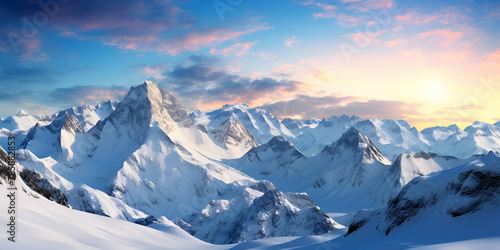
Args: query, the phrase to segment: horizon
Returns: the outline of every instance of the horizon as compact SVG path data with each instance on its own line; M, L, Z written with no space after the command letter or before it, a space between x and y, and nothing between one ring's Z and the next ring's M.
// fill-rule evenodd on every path
M325 118L346 114L367 118L405 120L420 131L427 127L456 125L463 129L477 120L492 124L500 120L497 108L500 104L500 45L500 34L500 1L430 1L406 2L394 0L293 0L280 2L250 1L151 1L147 2L123 1L92 2L77 0L39 3L33 0L0 3L1 20L4 25L0 42L0 57L4 66L0 69L1 117L7 117L22 109L31 114L51 114L66 108L108 99L120 100L131 86L143 79L151 80L173 95L190 110L215 110L229 103L244 103L251 107L262 107L281 119L288 117L296 119Z
M311 119L326 120L335 117L347 116L350 117L355 116L360 118L364 120L375 119L386 120L385 118L381 118L371 117L365 118L354 115L347 114L337 115L332 115L328 117L320 117L305 119L296 119L288 117L279 117L264 108L260 107L254 107L244 103L226 103L218 108L204 111L200 110L191 110L187 109L188 113L192 113L196 111L201 111L206 113L222 109L225 105L234 106L238 104L244 105L252 109L261 109L265 110L270 113L274 116L281 120L287 119L288 118L296 120L302 120L302 121ZM86 103L80 105L57 110L57 111L49 113L45 113L33 114L23 109L21 109L16 112L15 113L5 117L0 117L0 120L4 120L8 117L16 115L22 111L26 112L30 115L36 115L34 116L42 115L46 115L51 116L70 108L72 108L87 105L94 107L101 103L110 102L114 102L115 101L119 103L125 96L120 99L110 100L101 100L94 104ZM433 126L429 127L419 128L415 126L409 122L403 119L386 119L389 120L402 120L408 122L409 125L418 129L419 133L420 132L428 128L437 127L447 127L456 125L462 130L472 125L477 122L487 123L489 122L481 121L477 120L472 122L464 127L461 127L456 124L440 125ZM139 86L143 84L138 85L130 86L130 89ZM488 124L494 124L500 121L499 120ZM142 83L144 84L149 80L147 80ZM185 105L182 102L181 105ZM174 95L175 99L177 97ZM156 84L155 82L152 83Z

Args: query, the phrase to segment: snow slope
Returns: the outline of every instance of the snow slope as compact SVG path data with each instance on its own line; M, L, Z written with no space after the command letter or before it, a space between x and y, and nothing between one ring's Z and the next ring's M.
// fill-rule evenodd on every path
M18 191L17 208L18 215L17 219L18 227L16 234L17 239L16 243L8 242L2 237L2 249L108 249L222 249L220 247L206 243L195 238L165 219L160 223L147 227L124 221L83 212L61 206L42 197L37 199L29 196L25 193ZM1 204L5 204L7 197L5 185L0 185ZM0 215L0 220L3 225L8 223L7 213L3 212Z

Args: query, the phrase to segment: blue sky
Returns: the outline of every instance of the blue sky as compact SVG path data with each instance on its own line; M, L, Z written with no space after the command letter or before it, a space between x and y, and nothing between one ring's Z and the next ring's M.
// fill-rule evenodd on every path
M404 119L420 127L457 123L461 125L477 120L492 122L500 119L497 109L500 98L500 70L500 1L405 1L383 0L293 0L287 1L233 0L207 1L185 0L123 1L43 0L41 5L36 1L4 1L0 5L1 35L0 44L0 93L1 117L12 115L22 108L34 114L55 112L60 109L85 103L93 104L106 99L120 99L130 87L150 79L175 95L190 109L211 110L228 103L243 102L255 107L266 107L279 117L307 118L346 114L381 118Z

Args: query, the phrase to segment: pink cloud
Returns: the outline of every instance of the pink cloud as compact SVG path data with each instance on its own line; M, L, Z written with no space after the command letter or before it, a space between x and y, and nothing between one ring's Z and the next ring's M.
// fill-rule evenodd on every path
M362 12L368 12L372 10L384 9L388 9L394 6L394 4L392 0L374 0L356 1L346 0L348 1L343 1L343 3L351 3L347 8L347 9L354 10Z
M232 55L236 56L240 56L248 54L249 50L259 41L253 41L255 42L243 43L237 43L225 48L221 49L222 50L217 50L213 47L210 51L211 54L218 55L230 56Z
M314 1L315 0L308 0L310 1L303 2L302 5L306 5L306 6L310 5L314 5L315 6L320 7L324 10L336 10L337 8L336 6Z
M325 18L325 19L330 18L332 18L336 16L336 13L332 11L328 11L330 12L317 13L313 13L314 19Z
M400 25L399 25L393 29L391 30L395 32L396 32L402 29L403 27Z
M289 47L293 46L294 45L300 43L300 40L298 40L297 41L296 36L292 36L292 37L286 39L284 43L284 46Z
M464 33L461 31L457 31L453 32L450 28L445 28L447 29L439 29L433 30L423 33L418 34L417 36L421 38L428 38L432 40L438 39L442 39L441 44L444 47L448 47L452 44L456 43L459 39L463 37Z
M359 24L358 21L359 21L358 19L351 16L347 15L343 13L339 13L339 14L337 17L337 23L345 27L351 27L355 26Z
M400 46L403 42L403 40L401 39L395 39L397 40L388 41L385 43L386 47L391 47L389 48L396 47Z
M354 43L367 44L376 44L380 43L380 40L377 39L377 37L387 32L387 30L380 30L380 31L368 34L366 33L357 32L344 35L345 36L351 38Z
M50 58L46 53L41 50L42 45L43 47L43 43L41 40L37 39L32 39L27 42L26 42L21 50L20 55L22 61L29 62L40 62L48 60Z
M265 24L260 24L241 30L231 30L226 28L220 27L203 28L190 31L186 33L163 39L153 35L147 36L131 36L109 37L103 37L99 38L106 44L109 45L116 46L122 49L127 49L141 51L153 51L166 53L174 55L187 51L197 51L204 47L214 46L226 41L238 38L238 37L258 31L271 29L271 27Z
M412 12L409 12L404 15L399 15L395 16L395 20L404 23L408 23L414 25L421 25L435 20L439 17L435 15L431 15L421 14L414 11L410 11Z
M500 48L498 48L497 51L493 52L494 53L489 53L486 57L487 59L492 60L498 60L500 63Z
M264 25L258 25L240 31L230 30L223 28L208 28L197 30L181 35L175 36L163 42L159 45L157 50L161 52L167 52L173 55L176 55L182 52L187 51L197 51L203 47L216 45L226 41L234 39L244 35L259 31L271 29L271 27Z
M456 8L458 7L449 6L429 14L420 13L414 10L409 11L405 14L395 16L395 20L401 23L409 24L414 25L421 25L433 22L438 22L444 24L451 24L466 21L472 19L460 9Z
M147 66L143 68L140 69L140 72L144 75L149 78L152 78L156 80L162 80L166 78L166 77L164 74L166 67L163 65L155 65L153 66Z
M336 14L335 10L339 9L336 6L323 3L312 0L309 0L302 3L302 5L310 6L308 5L319 7L323 9L323 12L313 13L312 12L314 19L325 18L332 18L336 16Z

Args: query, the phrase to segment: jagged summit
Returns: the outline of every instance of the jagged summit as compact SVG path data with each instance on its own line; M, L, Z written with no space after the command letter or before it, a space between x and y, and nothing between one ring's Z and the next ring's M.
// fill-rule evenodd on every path
M282 136L275 136L267 143L265 144L267 145L275 152L280 151L284 151L291 148L295 149L294 145L288 140Z
M27 111L20 109L22 110L18 110L20 111L15 115L19 117L25 116L29 116L30 115Z
M211 132L214 136L215 140L220 143L225 145L226 144L236 146L242 143L249 148L258 146L258 144L242 123L238 120L228 119Z
M387 165L389 162L386 158L370 140L356 128L351 127L335 142L328 146L326 146L323 152L335 155L342 154L347 150L354 152L357 154L361 153L363 157L362 160L363 162L374 161L378 161Z
M156 84L150 81L147 81L140 85L131 88L128 93L111 114L109 119L121 123L126 123L134 129L141 131L150 127L154 122L158 122L160 128L168 133L176 129L176 123L188 117L186 110L172 95L165 91L160 89Z
M78 120L78 119L64 111L64 112L59 113L59 115L55 118L53 122L47 126L47 129L53 133L56 133L63 129L69 132L75 133L82 132L83 132L83 130Z

